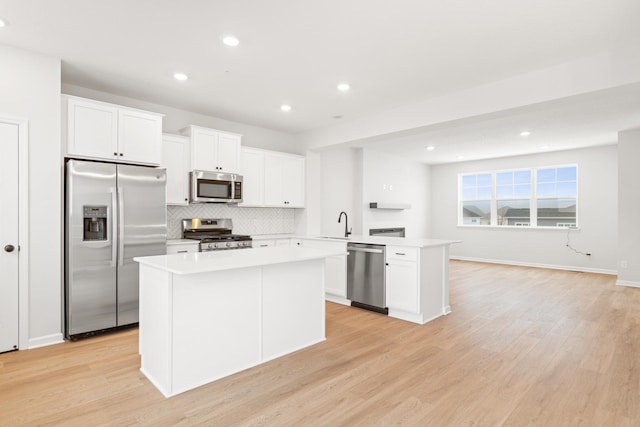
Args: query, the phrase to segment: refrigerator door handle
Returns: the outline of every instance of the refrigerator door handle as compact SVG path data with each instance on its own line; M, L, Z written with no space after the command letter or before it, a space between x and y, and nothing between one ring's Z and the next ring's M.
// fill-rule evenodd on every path
M119 223L118 232L118 253L119 265L122 266L124 265L124 212L123 191L123 187L118 187L117 191L118 193L118 217Z
M111 220L112 218L111 241L112 253L110 265L115 268L117 261L117 250L116 239L118 227L118 221L116 213L117 201L117 192L115 188L110 188L111 196Z

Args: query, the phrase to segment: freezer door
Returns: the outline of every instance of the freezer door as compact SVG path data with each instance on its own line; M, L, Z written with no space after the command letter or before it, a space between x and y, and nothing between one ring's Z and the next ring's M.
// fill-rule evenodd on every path
M114 208L116 197L116 165L74 160L67 162L66 189L66 264L65 275L66 336L115 327L117 323L116 256L114 241L116 237L115 226ZM106 218L99 227L94 220L106 214Z
M139 282L139 274L138 263L133 261L134 257L143 256L162 255L166 254L166 173L164 169L125 165L118 165L118 194L120 223L119 232L121 238L118 250L118 325L121 326L138 322Z

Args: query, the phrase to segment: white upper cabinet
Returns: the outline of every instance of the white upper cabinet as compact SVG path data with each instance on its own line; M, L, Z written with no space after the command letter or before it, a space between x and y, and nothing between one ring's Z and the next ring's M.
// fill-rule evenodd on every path
M238 206L264 206L264 150L243 147L241 153L241 174L243 177L243 202Z
M241 174L243 178L243 202L238 206L304 208L305 190L305 157L286 153L253 148L243 147L241 159Z
M167 180L166 194L167 198L167 204L174 205L189 205L189 183L190 161L190 139L187 137L165 134L164 133L162 145L162 159L161 166L166 168Z
M67 102L66 116L67 155L73 157L87 158L139 164L159 165L161 160L162 115L82 98L66 96L62 99Z
M304 186L305 180L305 161L304 157L285 153L265 152L264 167L264 199L267 206L281 207L300 208L304 207L305 200L305 190Z
M197 126L191 126L181 131L185 134L190 136L191 140L191 169L217 172L234 173L240 173L240 167L241 135L216 130Z

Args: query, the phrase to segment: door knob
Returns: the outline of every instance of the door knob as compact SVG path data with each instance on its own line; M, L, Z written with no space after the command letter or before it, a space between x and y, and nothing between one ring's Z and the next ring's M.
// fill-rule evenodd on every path
M6 245L4 248L5 251L8 252L13 252L15 248L13 245Z

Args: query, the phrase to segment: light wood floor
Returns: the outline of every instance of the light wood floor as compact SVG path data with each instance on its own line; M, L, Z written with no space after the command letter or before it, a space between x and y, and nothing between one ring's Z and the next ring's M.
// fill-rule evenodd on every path
M452 261L451 266L451 314L422 326L327 302L327 341L167 400L140 374L136 329L77 342L0 355L0 425L158 426L191 425L312 425L331 426L350 425L483 426L554 426L577 425L610 426L640 426L640 290L615 286L614 276Z

